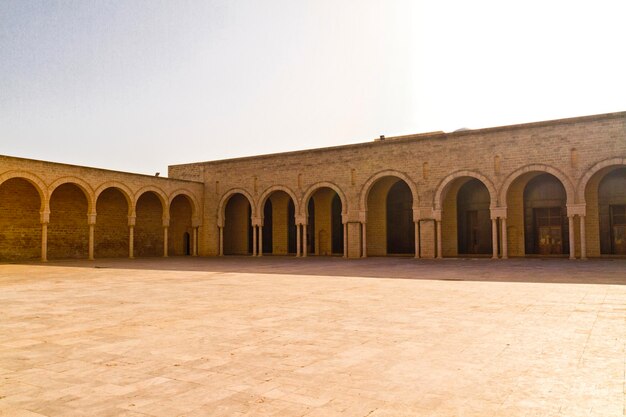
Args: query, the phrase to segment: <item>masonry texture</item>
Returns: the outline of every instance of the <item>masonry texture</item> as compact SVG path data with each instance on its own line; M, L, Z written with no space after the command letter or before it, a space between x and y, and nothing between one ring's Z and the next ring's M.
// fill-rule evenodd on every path
M353 145L244 158L169 166L169 179L9 157L0 157L0 260L187 255L285 255L306 256L339 255L349 258L396 255L424 258L464 256L503 258L525 256L567 256L577 258L626 255L626 112L450 133L438 132L390 138Z

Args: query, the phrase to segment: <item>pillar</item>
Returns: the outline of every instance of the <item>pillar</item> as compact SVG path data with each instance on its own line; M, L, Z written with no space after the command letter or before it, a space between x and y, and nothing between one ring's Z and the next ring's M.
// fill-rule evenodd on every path
M95 232L96 214L91 214L93 215L88 215L89 234L88 249L88 259L90 260L94 260Z
M441 259L443 258L442 247L442 231L441 220L436 220L436 225L435 223L436 229L437 250L436 258Z
M302 255L303 257L307 257L308 244L307 243L307 224L305 223L306 224L302 224L303 234L303 242Z
M129 258L132 259L134 258L134 227L133 225L129 225Z
M252 240L253 238L252 247L252 256L256 256L257 254L257 230L258 226L254 225L252 227L253 231L253 235Z
M348 230L347 223L343 223L343 257L346 258L348 257Z
M580 222L580 234L581 244L580 242L581 250L581 260L587 259L586 258L586 231L585 216L580 214L579 218Z
M420 256L420 244L419 225L419 220L418 220L414 222L415 233L414 231L415 245L415 258L419 258Z
M301 255L301 226L300 224L296 224L296 257L300 257Z
M506 217L503 217L499 220L501 220L501 230L502 250L502 254L501 258L503 259L507 259L508 257L508 241L507 230Z
M218 226L219 230L219 256L224 256L224 242L223 235L224 227L222 226Z
M43 262L47 262L47 236L48 222L42 222L41 224L42 228L41 239L41 261Z
M496 218L492 218L492 259L498 259L498 237L497 220Z
M569 237L569 259L576 259L575 252L575 245L574 224L574 216L573 215L569 216L568 215Z
M258 240L258 256L263 256L263 227L262 225L258 225L259 229L258 235L259 233Z
M197 256L198 254L198 227L194 227L193 229L192 242L192 256Z
M365 258L367 257L367 247L366 238L367 234L366 227L366 223L364 222L361 223L362 235L361 233L362 239L362 257Z
M168 226L164 226L163 228L164 238L164 252L163 257L168 257Z

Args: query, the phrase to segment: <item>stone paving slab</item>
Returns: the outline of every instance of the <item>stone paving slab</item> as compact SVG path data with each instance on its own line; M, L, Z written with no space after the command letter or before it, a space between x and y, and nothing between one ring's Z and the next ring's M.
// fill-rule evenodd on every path
M240 258L190 258L54 262L49 264L0 265L0 416L370 416L569 416L625 416L626 318L626 260L577 262L565 260L463 260L425 261L401 258L348 261L340 259L299 259L266 257L262 259Z

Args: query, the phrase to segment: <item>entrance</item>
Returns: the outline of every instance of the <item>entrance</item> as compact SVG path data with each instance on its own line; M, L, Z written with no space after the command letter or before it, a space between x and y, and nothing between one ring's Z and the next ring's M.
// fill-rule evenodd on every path
M551 207L549 208L534 208L535 227L537 239L536 244L539 249L539 254L544 255L563 254L563 231L562 227L563 221L561 207Z
M612 254L621 255L626 255L626 205L611 205L610 208L611 238Z

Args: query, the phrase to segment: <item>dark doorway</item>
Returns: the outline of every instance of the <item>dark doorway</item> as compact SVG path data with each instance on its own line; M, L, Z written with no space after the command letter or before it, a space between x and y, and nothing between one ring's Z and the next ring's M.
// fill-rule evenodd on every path
M332 200L331 216L332 228L331 227L332 233L332 254L343 254L344 249L343 245L344 237L344 233L342 219L342 204L339 196L336 192Z
M307 241L307 254L315 254L315 206L313 198L309 198L308 210Z
M191 249L190 234L187 232L185 232L183 236L183 245L184 253L186 256L190 256L191 254Z
M411 190L404 181L397 181L389 190L386 201L387 215L387 254L411 254L415 253L415 243L414 238L415 234L412 209L413 202Z
M263 254L269 254L273 253L273 207L271 202L269 198L265 202L264 208L264 212L263 235L262 239L263 247Z
M466 182L459 190L457 197L457 220L458 242L458 254L488 254L492 253L491 221L489 208L490 206L490 197L489 192L485 185L478 179L473 179Z
M564 187L558 179L550 174L540 174L529 181L524 190L524 214L525 244L526 254L553 255L569 254L569 243L568 220L566 216L566 195Z
M626 168L619 168L607 174L600 182L598 192L600 239L601 254L626 255Z
M287 215L288 217L287 222L288 220L288 254L296 254L297 246L296 242L297 232L295 222L295 208L294 203L290 198L288 205Z

